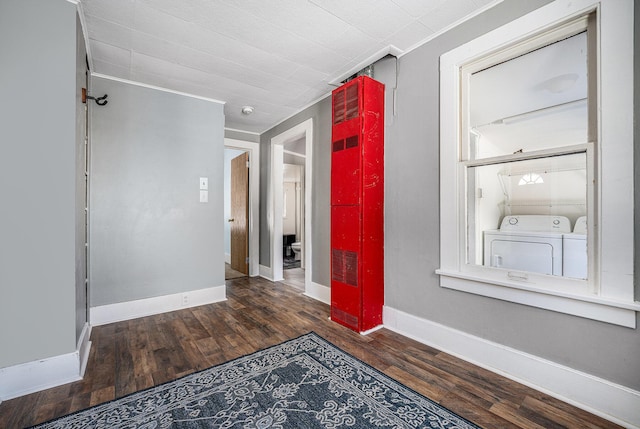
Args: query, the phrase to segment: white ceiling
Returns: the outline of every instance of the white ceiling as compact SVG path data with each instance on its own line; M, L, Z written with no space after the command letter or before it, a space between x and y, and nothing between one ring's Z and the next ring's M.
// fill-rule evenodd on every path
M257 133L263 132L329 93L335 87L328 83L343 79L392 49L397 55L406 52L455 23L502 0L185 0L80 0L87 31L92 72L225 102L226 127ZM256 109L251 116L242 115L241 107L249 104Z

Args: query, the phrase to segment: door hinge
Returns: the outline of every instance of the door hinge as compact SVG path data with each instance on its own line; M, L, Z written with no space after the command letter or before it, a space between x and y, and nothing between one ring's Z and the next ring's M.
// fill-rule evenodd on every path
M250 168L250 161L246 161L246 168Z
M251 258L247 257L246 256L245 263L248 264L249 263L249 259Z

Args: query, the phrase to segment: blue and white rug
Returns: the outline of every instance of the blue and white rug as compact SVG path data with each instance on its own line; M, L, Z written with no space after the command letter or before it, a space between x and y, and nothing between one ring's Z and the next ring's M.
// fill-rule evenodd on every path
M313 332L301 337L161 385L36 426L38 428L145 428L279 428L368 428L435 428L462 429L479 427L420 395L336 347Z

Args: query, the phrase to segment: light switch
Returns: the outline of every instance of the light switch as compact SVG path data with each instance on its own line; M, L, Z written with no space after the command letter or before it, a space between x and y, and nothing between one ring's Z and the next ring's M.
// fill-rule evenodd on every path
M200 180L200 190L208 190L208 178L206 177L201 177Z
M208 191L206 190L200 190L200 202L203 203L207 203L208 201Z

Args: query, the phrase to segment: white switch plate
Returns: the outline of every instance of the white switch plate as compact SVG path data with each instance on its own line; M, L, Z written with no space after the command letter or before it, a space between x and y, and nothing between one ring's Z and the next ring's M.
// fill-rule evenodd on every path
M208 191L206 190L200 190L200 202L203 203L207 203L208 201Z
M200 190L208 190L208 178L206 177L201 177L199 183L200 181Z

